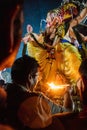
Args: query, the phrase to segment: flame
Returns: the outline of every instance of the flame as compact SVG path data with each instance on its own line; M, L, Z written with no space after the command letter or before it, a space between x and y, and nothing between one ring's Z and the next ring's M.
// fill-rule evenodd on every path
M50 87L52 89L61 89L67 86L69 86L69 84L59 85L55 85L52 81L51 83L47 83Z

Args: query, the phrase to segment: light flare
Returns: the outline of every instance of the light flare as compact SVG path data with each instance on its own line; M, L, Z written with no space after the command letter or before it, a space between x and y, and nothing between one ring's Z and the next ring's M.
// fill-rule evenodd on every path
M69 84L59 85L55 85L52 81L51 83L47 83L50 87L50 89L56 89L54 90L58 89L62 89L66 87L67 86L69 86Z

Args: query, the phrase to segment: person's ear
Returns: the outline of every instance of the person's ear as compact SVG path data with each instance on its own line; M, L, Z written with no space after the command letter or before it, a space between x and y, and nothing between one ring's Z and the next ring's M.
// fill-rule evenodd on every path
M30 83L31 84L34 82L33 77L30 73L28 76L28 80Z

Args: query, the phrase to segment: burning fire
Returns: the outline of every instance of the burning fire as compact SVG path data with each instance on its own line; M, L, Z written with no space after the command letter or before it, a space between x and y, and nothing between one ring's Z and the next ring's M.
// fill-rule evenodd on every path
M52 81L51 83L47 83L50 87L52 89L62 89L66 87L67 86L69 86L69 84L59 85L55 85Z

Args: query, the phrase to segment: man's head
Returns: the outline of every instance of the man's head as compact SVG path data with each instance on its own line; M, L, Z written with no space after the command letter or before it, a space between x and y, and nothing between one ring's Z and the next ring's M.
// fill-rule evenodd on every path
M38 73L39 65L37 61L33 58L26 55L24 55L24 56L19 58L15 60L14 64L12 66L11 73L12 81L18 84L23 85L29 88L29 89L33 89L33 88L36 84L38 80L38 75L39 77Z
M5 68L11 67L11 66L13 63L19 48L21 40L22 30L23 14L23 9L22 11L23 4L23 0L7 0L9 1L4 0L0 0L0 70L3 70Z

